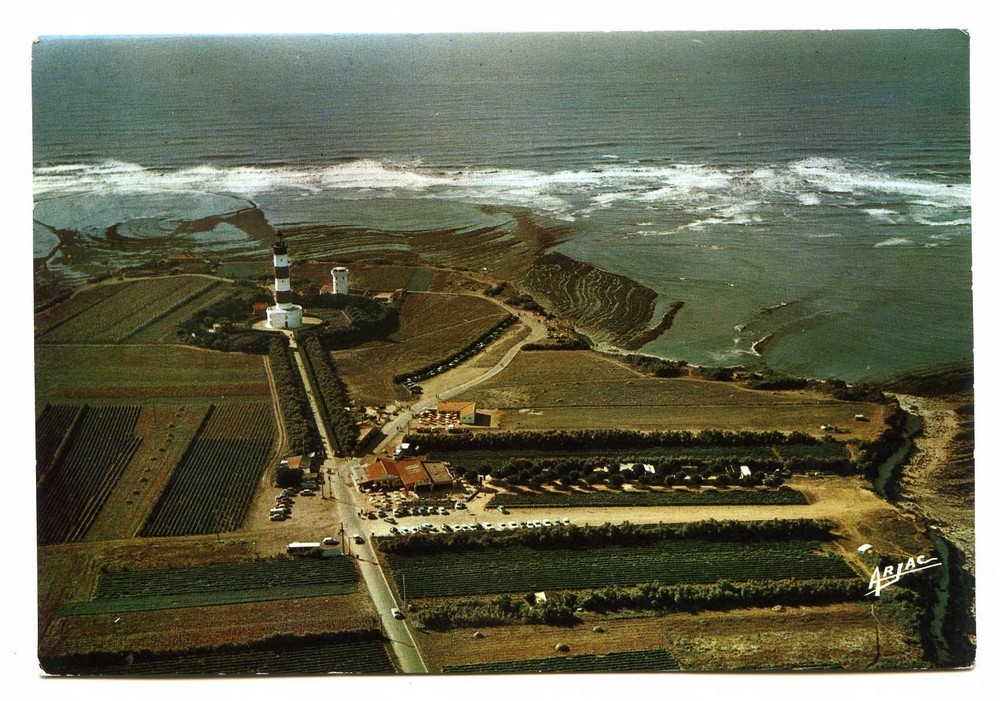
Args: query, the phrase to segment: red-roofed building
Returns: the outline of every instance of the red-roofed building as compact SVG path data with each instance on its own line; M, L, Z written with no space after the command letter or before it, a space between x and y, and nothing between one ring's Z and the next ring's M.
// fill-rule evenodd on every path
M446 480L435 463L434 476L438 478L436 481L428 471L422 459L418 458L410 458L399 460L394 460L387 458L381 458L363 468L358 478L358 487L363 490L393 490L403 488L412 491L422 488L432 489L436 486L451 486L451 475L447 474Z

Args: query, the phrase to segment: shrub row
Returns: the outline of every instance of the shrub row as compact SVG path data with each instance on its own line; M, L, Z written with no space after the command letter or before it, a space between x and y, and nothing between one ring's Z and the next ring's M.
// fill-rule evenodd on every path
M310 410L304 389L286 338L279 334L271 334L269 338L269 358L279 399L279 404L284 420L288 447L291 452L297 454L304 454L318 449L320 444L315 428L309 418Z
M346 386L338 374L333 360L316 337L303 338L299 349L304 353L315 380L320 399L325 409L326 419L331 437L342 453L346 454L353 453L356 448L359 432L350 409L350 397Z
M598 429L600 430L554 431L481 432L459 434L428 434L417 437L410 435L403 440L420 443L427 450L527 449L552 450L590 449L606 450L654 447L737 446L761 446L798 444L815 445L820 440L803 432L784 433L776 431L759 432L747 431L734 432L708 429L695 433L688 431L670 431L648 432L619 429Z
M469 599L449 602L421 609L414 616L417 626L435 630L521 624L572 625L581 621L573 612L578 609L599 613L620 611L691 612L780 605L823 605L864 599L867 584L859 579L833 579L811 580L784 579L780 580L754 580L736 583L725 581L708 584L687 584L665 585L658 582L645 583L632 587L609 587L579 593L567 592L559 600L536 604L532 593L522 597L502 595L486 599Z

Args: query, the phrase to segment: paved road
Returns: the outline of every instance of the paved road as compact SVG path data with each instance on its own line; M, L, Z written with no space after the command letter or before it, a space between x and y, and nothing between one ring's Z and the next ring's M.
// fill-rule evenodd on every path
M359 518L349 471L351 461L328 457L323 466L324 473L331 475L330 495L337 503L338 512L343 522L344 534L348 544L348 552L357 557L360 571L385 631L392 644L403 671L409 673L424 673L428 671L405 621L394 619L389 612L393 608L402 608L396 601L383 571L374 553L366 520ZM335 454L325 428L311 382L296 344L292 338L291 346L327 457ZM351 537L354 533L361 534L364 542L358 546Z
M392 644L403 671L410 673L424 673L428 671L405 620L394 619L389 612L393 608L404 609L395 599L384 572L374 552L368 520L361 518L350 471L354 461L328 457L322 466L330 481L329 492L324 487L324 495L336 500L349 553L357 557L360 571L382 622L383 627ZM387 448L408 425L413 416L434 405L438 400L453 397L494 376L507 367L525 343L536 342L546 336L545 324L531 314L517 310L497 301L497 303L530 327L530 335L516 344L492 367L476 378L445 390L434 396L421 398L408 410L381 429L387 436L372 451L378 452ZM322 420L317 399L293 334L286 331L327 456L334 456L335 452ZM356 545L352 536L359 533L365 542Z
M539 341L547 336L545 324L530 313L520 311L494 300L497 304L518 317L520 321L527 324L530 330L529 336L516 344L492 367L476 378L442 391L434 395L421 397L406 411L382 427L381 431L385 434L385 438L372 449L373 453L385 451L391 446L398 433L405 431L411 420L425 409L435 406L437 402L454 397L491 378L505 369L525 344Z

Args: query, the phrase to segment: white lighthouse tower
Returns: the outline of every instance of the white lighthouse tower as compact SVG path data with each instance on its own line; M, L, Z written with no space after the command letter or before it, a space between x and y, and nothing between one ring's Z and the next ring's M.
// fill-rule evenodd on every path
M348 268L344 267L336 267L331 270L332 278L332 283L331 294L348 294Z
M287 246L284 242L282 235L279 231L273 250L273 257L275 272L274 284L276 304L267 309L267 327L273 329L292 329L299 328L302 324L303 308L299 305L293 304L290 286Z

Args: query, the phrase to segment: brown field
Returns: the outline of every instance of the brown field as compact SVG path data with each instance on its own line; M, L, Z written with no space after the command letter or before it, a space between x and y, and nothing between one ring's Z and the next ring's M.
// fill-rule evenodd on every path
M39 650L40 655L61 655L92 652L125 652L135 650L163 651L228 644L241 644L280 634L301 635L377 628L376 612L365 592L354 594L239 604L146 611L133 613L67 616L54 620L40 641Z
M444 633L419 631L415 635L430 671L437 672L445 665L537 658L554 655L555 644L566 643L572 654L594 654L665 647L678 661L682 670L754 670L809 667L842 667L859 671L878 661L892 668L917 668L925 666L917 632L908 630L883 615L878 618L879 640L876 644L876 623L867 604L839 604L819 607L789 607L781 612L766 608L742 609L721 612L679 613L658 617L612 618L583 613L584 623L572 628L534 626L481 628L484 638L472 638L473 630L460 630ZM598 625L606 630L601 634L591 629Z
M600 354L583 351L532 351L519 354L507 369L458 398L478 401L482 407L503 410L500 426L506 429L628 428L646 430L699 430L707 428L730 430L798 430L821 436L820 424L832 424L851 431L839 437L869 439L882 427L883 407L873 404L841 402L823 394L809 391L758 391L745 389L736 384L689 378L658 378L646 376ZM856 422L853 415L862 413L872 418L870 422Z
M400 311L400 329L385 340L369 342L350 350L333 352L333 357L339 372L354 399L364 405L380 405L409 399L409 393L391 380L395 374L415 370L429 363L444 359L472 341L506 316L506 312L498 305L486 298L443 294L409 294L403 300Z
M220 402L270 397L262 356L215 352L182 346L164 345L54 345L42 344L35 347L36 379L36 404L48 401L87 401L98 404L105 399L119 402L127 400L146 405L157 402L182 402L186 399Z
M180 275L176 276L142 279L121 283L107 283L84 290L68 300L39 315L36 319L37 341L43 343L118 343L128 340L135 342L157 342L168 336L183 321L221 297L225 288L218 280L203 276Z

